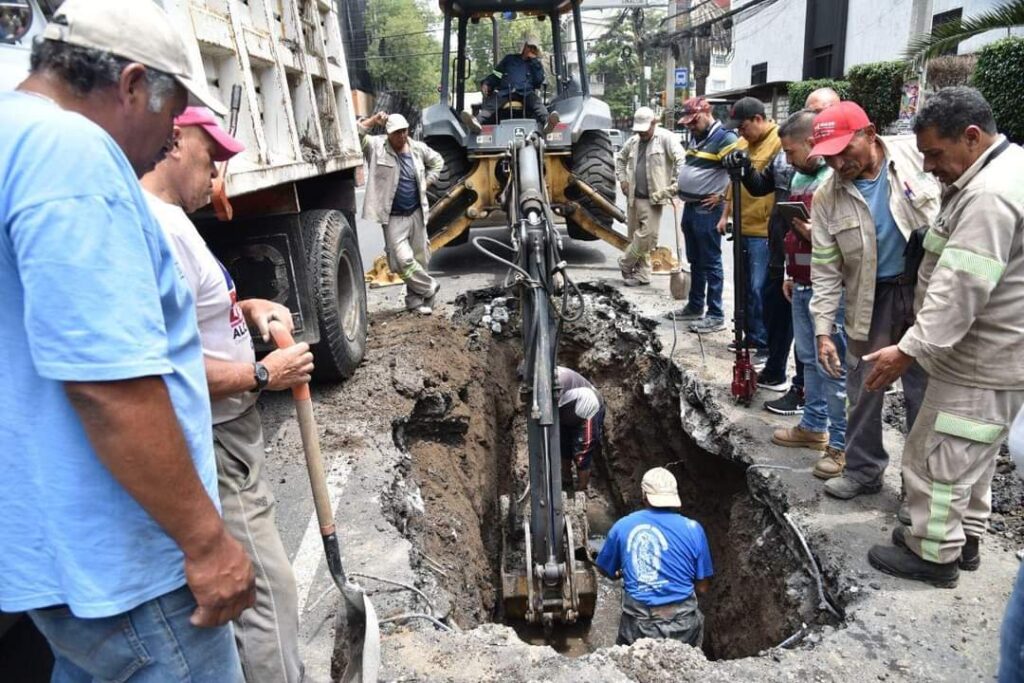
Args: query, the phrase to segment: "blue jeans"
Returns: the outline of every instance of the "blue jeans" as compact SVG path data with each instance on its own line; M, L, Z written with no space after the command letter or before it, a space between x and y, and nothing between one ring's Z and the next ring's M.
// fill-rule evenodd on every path
M998 683L1019 683L1024 680L1024 564L1019 570L1013 591L1010 596L1005 613L1001 629L1001 639L998 675Z
M687 258L691 266L691 287L687 306L690 310L703 312L705 307L705 289L707 304L707 317L712 318L724 319L722 302L724 279L721 251L721 236L717 231L716 227L724 209L724 204L709 210L696 203L686 202L682 219L682 228Z
M185 586L142 604L127 612L111 617L90 619L75 617L66 606L30 611L29 616L47 639L56 658L51 683L90 683L95 680L140 683L170 683L182 681L197 683L242 683L243 675L231 627L197 628L188 621L197 605L189 588Z
M805 365L804 382L805 406L800 426L810 431L829 433L829 445L839 450L845 450L845 434L847 425L846 408L846 373L845 366L846 344L845 333L841 325L837 326L837 332L831 335L843 367L841 378L833 378L824 370L817 358L817 345L813 319L809 306L812 295L812 287L798 284L793 288L792 309L795 347L797 358ZM835 320L844 320L844 304L841 299Z
M760 349L766 349L768 345L767 328L765 322L765 291L767 287L770 254L767 237L743 237L743 243L745 248L747 285L746 326L746 336L748 345Z

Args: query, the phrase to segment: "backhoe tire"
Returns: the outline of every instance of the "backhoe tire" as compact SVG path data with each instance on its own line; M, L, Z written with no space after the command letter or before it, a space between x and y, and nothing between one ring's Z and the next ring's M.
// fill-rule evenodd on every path
M585 131L573 147L570 167L573 174L596 189L605 199L614 204L616 199L614 151L610 137L604 130ZM570 187L566 193L569 198L577 202L588 211L596 222L607 228L612 228L613 219L602 211L598 206L577 187ZM589 241L599 239L574 223L571 214L567 218L567 230L570 238Z
M433 136L425 139L426 144L441 155L444 161L444 166L436 182L427 189L428 202L431 207L442 198L448 195L457 184L469 173L471 166L465 149L453 138L441 136ZM442 220L436 225L428 225L428 235L432 237L443 227L448 224L449 220ZM452 246L465 243L468 239L469 233L468 229L445 246ZM453 207L453 213L458 213L458 207Z
M318 326L320 341L311 348L314 358L314 379L321 381L337 381L350 377L361 362L365 353L368 323L365 282L362 270L362 262L355 231L342 212L335 210L309 210L301 213L303 236L308 254L307 268L315 311L315 322Z

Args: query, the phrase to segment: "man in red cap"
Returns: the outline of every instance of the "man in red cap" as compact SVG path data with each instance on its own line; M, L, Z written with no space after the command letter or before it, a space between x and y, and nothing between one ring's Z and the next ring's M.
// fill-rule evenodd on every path
M847 373L848 419L844 475L826 481L825 492L834 497L845 499L880 491L888 456L883 445L881 414L884 392L864 392L864 383L871 366L863 356L897 342L914 321L913 301L916 273L906 272L904 253L911 231L931 223L939 209L939 185L926 173L913 136L879 136L863 109L852 101L843 101L819 113L813 123L814 146L810 155L824 157L834 172L816 192L812 206L812 249L811 268L813 291L810 307L814 320L819 359L826 372L838 378L842 366L832 336L840 322L836 320L845 289L845 328L848 338ZM922 401L926 380L925 372L915 363L903 376L908 429L913 425Z
M314 363L306 343L274 351L257 363L249 328L257 329L267 342L271 320L292 328L292 316L287 308L270 300L250 299L239 301L232 276L211 252L187 215L209 203L218 162L225 161L244 150L243 145L223 130L210 110L191 106L176 118L167 157L141 179L151 209L166 235L194 299L212 408L214 445L220 498L226 526L256 561L256 602L234 620L235 636L246 681L296 682L301 678L302 666L298 649L298 600L294 575L275 523L275 498L263 474L265 454L261 422L255 404L261 390L284 390L309 382Z

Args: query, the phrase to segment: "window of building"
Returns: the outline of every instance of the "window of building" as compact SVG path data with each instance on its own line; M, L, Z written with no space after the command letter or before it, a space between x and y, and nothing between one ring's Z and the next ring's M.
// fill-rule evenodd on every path
M710 90L713 92L718 92L722 91L726 89L726 81L723 79L712 79Z
M962 7L949 11L936 14L933 16L932 27L932 31L941 26L948 23L960 21L962 18ZM959 43L941 51L941 56L956 55L958 52Z
M768 63L766 62L752 65L751 70L751 76L750 85L756 85L767 83L767 77Z
M812 78L827 78L831 77L833 65L832 66L833 48L832 44L814 48L812 57L813 61L812 72Z

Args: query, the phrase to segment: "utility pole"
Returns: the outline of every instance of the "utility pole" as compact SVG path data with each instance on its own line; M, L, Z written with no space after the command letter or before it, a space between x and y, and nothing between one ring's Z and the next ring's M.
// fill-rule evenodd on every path
M644 46L642 38L642 34L644 19L644 13L642 8L634 8L632 12L635 51L639 65L638 96L639 106L648 106L647 87L645 72Z

